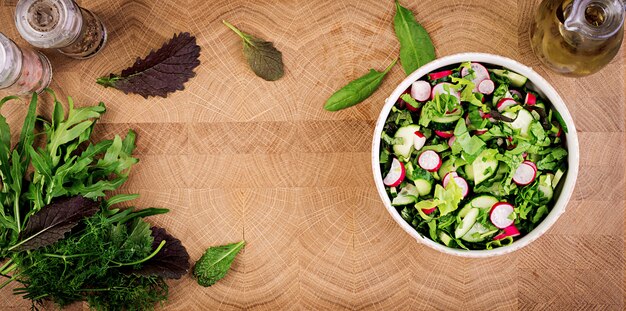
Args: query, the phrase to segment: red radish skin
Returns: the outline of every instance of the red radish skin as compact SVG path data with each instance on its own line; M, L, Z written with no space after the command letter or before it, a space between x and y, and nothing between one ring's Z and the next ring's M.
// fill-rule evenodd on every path
M494 237L493 240L500 240L510 236L513 237L519 236L520 234L519 230L518 230L514 224L503 229L504 232Z
M527 163L530 161L523 161L518 167L513 177L513 181L520 186L525 186L531 184L535 180L537 173L535 166Z
M479 85L482 81L490 78L488 70L481 64L479 63L474 62L470 64L471 67L474 72L474 77L471 81L475 84L475 86L473 90L474 92L478 91L478 87ZM461 76L464 77L470 74L468 69L464 67L461 71Z
M421 210L425 213L423 214L429 215L433 213L436 209L436 207L432 207L434 208L427 209L423 209Z
M536 104L536 97L535 95L531 93L527 93L526 95L525 102L526 105L533 106Z
M435 151L431 150L426 150L419 156L418 161L419 166L428 171L431 172L437 171L441 166L442 163L441 158Z
M413 98L417 101L422 102L426 101L430 99L432 89L431 85L427 82L422 80L418 81L417 81L412 84L410 93Z
M454 72L451 70L446 70L444 71L443 71L432 73L428 75L430 80L432 81L440 79L448 76L452 74Z
M403 163L398 160L399 159L394 158L391 166L390 170L385 178L384 177L383 183L387 186L391 187L395 187L401 184L405 177L406 171Z
M407 105L408 106L409 106L401 97L397 99L396 106L396 107L400 109L405 109ZM406 89L401 95L401 96L404 94L410 94L410 89Z
M446 111L445 114L450 115L456 113L458 110L458 108L454 108L454 109L450 111Z
M446 174L442 180L442 184L444 188L446 187L449 182L451 178L455 178L459 176L458 175L456 172L452 171L447 173Z
M483 94L485 95L489 95L492 94L495 88L495 85L493 81L489 79L486 79L484 80L478 84L478 91Z
M453 132L454 131L442 131L436 130L434 131L436 135L442 138L450 138L454 135Z
M511 204L504 202L499 202L494 204L490 212L490 219L493 225L500 229L504 229L504 228L508 227L514 223L514 220L509 218L510 214L514 213L514 208Z
M524 159L526 159L528 155L525 151L522 155Z
M419 131L417 131L413 134L415 134L414 139L414 146L415 150L421 150L423 146L424 146L426 141L426 137Z
M488 132L488 130L486 129L478 129L474 131L474 134L478 136L482 135Z
M436 85L432 88L431 97L432 98L436 98L434 97L438 94L448 94L453 96L457 98L458 103L460 103L460 93L452 88L454 86L450 83L444 82L445 83L440 83ZM448 85L450 91L446 91L444 88L445 85Z
M506 109L508 107L516 105L517 103L514 99L510 98L503 98L499 100L496 106L497 110L501 112L502 111Z
M451 136L448 140L448 144L451 149L453 145L456 139L456 138L454 135L452 138Z

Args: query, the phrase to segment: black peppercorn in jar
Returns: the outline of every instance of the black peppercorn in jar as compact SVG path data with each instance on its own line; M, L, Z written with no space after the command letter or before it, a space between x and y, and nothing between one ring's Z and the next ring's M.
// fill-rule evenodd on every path
M107 33L104 25L94 13L80 7L73 0L20 0L17 5L16 12L16 26L22 37L34 46L41 48L54 48L68 56L79 59L84 59L92 57L102 50L107 40Z

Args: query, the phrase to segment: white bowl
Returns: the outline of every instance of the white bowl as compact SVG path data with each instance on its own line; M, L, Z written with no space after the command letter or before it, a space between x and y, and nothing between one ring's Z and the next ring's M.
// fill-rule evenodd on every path
M426 64L407 77L393 92L386 102L378 118L373 136L372 153L372 165L375 183L379 194L386 208L396 222L410 235L420 243L444 253L464 257L491 257L510 253L527 245L541 236L552 226L565 210L574 190L579 167L579 147L576 129L572 118L563 100L552 86L543 78L532 69L514 60L497 55L481 53L461 53L440 58ZM403 219L393 206L386 192L381 173L379 161L381 133L391 109L403 92L414 82L431 72L438 71L440 68L455 64L459 64L466 61L470 61L504 67L527 77L535 90L550 101L555 109L561 114L568 128L566 136L566 141L568 152L568 167L562 188L550 212L542 222L532 231L510 245L489 250L466 250L447 247L421 235Z

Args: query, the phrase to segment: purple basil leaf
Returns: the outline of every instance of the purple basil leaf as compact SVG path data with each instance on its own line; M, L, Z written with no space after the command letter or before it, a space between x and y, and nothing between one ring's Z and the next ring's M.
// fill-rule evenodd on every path
M169 93L184 89L184 84L191 78L195 76L194 70L199 64L200 48L196 43L196 38L185 32L175 35L170 41L166 43L157 51L152 51L143 59L138 58L133 66L123 70L120 75L111 74L107 77L102 77L97 80L98 83L106 87L113 87L127 93L135 93L147 98L151 96L167 97Z
M152 249L155 250L164 239L166 242L162 249L156 254L156 256L144 263L141 269L132 272L136 274L147 275L158 275L166 278L179 279L190 270L189 255L180 240L167 233L165 229L158 227L151 227L153 239Z
M20 235L20 241L15 247L20 251L31 250L50 245L63 238L65 234L78 224L82 219L94 215L99 209L99 203L81 196L60 199L44 207L39 211L31 216L26 226Z

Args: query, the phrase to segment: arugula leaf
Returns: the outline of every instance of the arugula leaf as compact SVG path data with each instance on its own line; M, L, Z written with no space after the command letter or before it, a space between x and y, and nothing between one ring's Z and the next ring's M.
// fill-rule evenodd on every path
M382 72L372 69L366 74L352 81L334 93L326 102L324 108L329 111L336 111L353 106L363 101L373 94L378 89L387 73L391 70L398 60L396 59Z
M28 250L32 250L52 244L60 239L84 218L93 215L99 210L99 203L79 196L58 200L51 204L46 206L32 216L30 218L27 225L20 235L21 241L8 250L17 249L21 251Z
M409 75L423 65L435 59L435 49L428 33L416 20L412 12L400 5L398 0L396 0L396 14L394 18L394 29L400 45L400 57L402 65L406 74Z
M189 255L180 240L167 233L165 229L158 227L153 227L151 228L153 240L152 249L156 249L162 241L166 241L165 245L157 254L157 255L144 263L141 269L132 272L136 274L147 275L158 275L166 278L179 279L188 272L190 267L189 260Z
M184 33L175 34L173 38L156 51L152 51L143 59L138 58L132 66L123 70L120 75L114 74L98 78L97 83L105 87L112 87L122 91L126 94L133 93L138 94L146 98L153 96L159 96L165 98L169 94L178 90L183 90L185 83L195 75L194 69L200 64L200 48L196 43L196 38L185 31Z
M201 258L196 263L193 273L200 285L206 287L213 285L225 276L229 270L233 261L238 253L243 247L245 245L245 241L239 241L241 242L220 246L210 247Z

